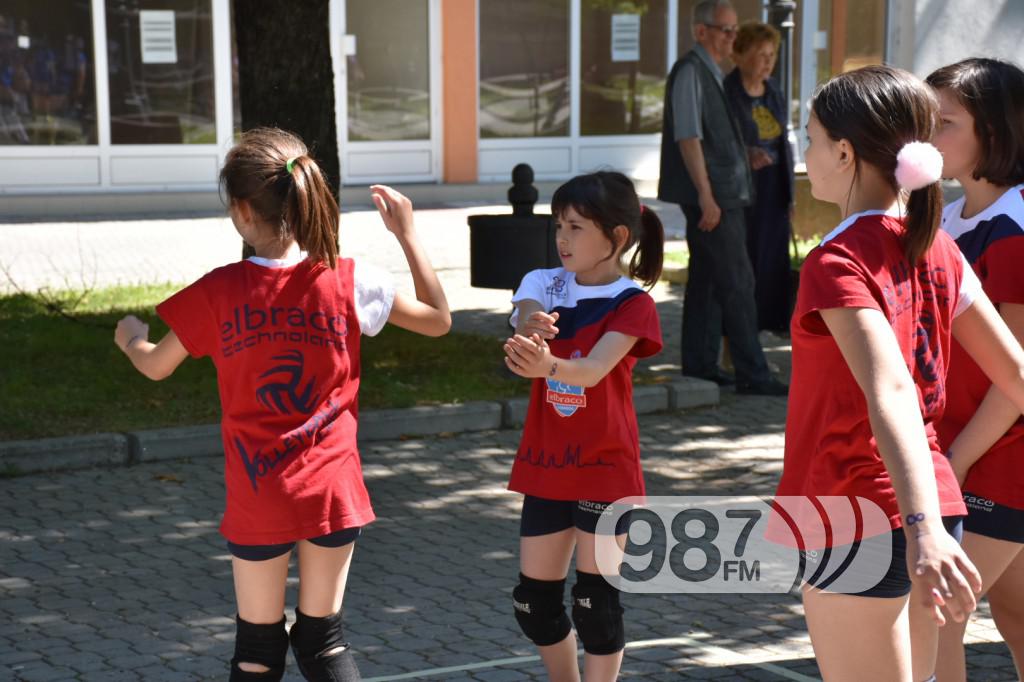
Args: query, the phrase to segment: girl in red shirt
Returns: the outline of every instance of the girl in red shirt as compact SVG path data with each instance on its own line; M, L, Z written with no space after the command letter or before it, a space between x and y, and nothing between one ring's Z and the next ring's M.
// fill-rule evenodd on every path
M916 682L931 676L942 605L954 620L963 620L974 608L981 579L951 533L965 511L954 475L938 444L935 428L945 405L945 379L952 334L1016 405L1024 407L1024 353L984 294L952 239L939 232L941 155L929 144L939 112L933 93L910 73L875 65L837 76L815 92L808 127L807 173L814 197L839 205L844 220L805 261L792 325L793 374L787 419L784 470L777 494L815 502L819 496L864 497L883 511L892 535L869 534L891 544L891 556L868 588L847 594L813 572L802 589L806 621L824 680L886 680Z
M1024 102L1024 70L998 60L974 58L932 72L927 81L938 93L942 122L934 142L943 155L943 176L958 180L965 196L945 207L942 230L954 238L981 281L985 291L1019 341L1024 339ZM977 567L999 629L1014 656L1019 675L1024 673L1024 428L1020 410L1000 392L958 343L953 344L949 372L949 401L937 431L963 491L968 515L964 522L963 550ZM940 680L966 680L963 638L967 622L956 622L941 629L937 670Z
M655 213L641 205L631 181L620 173L600 172L574 178L555 191L551 210L557 221L556 242L563 267L529 272L514 296L516 333L504 346L507 367L520 376L534 380L522 440L514 463L509 488L525 494L520 529L520 581L513 593L515 616L524 633L537 645L551 680L578 682L579 670L573 624L585 650L584 668L586 680L616 680L626 642L619 593L600 573L595 555L597 522L611 502L644 493L631 375L638 358L656 354L663 347L655 302L632 278L651 286L658 280L662 265L663 227ZM564 607L564 585L574 548L577 568L571 623ZM626 277L622 273L620 255L638 244ZM620 548L625 540L626 514L614 529Z
M386 322L426 335L441 336L451 327L446 298L415 232L410 200L386 186L372 186L372 198L388 230L396 236L404 251L415 283L416 299L396 292L386 272L338 256L338 206L321 170L297 136L275 129L248 131L228 154L220 175L235 228L256 253L252 258L216 269L156 307L171 331L156 344L149 342L147 325L131 315L118 322L114 340L141 373L154 380L167 378L187 356L211 356L217 370L225 454L226 507L221 529L231 553L238 613L231 681L282 679L289 642L305 679L359 680L358 670L342 631L341 604L355 540L362 526L375 519L363 481L356 443L360 336L377 334ZM283 612L289 556L298 545L300 588L295 624L286 632Z

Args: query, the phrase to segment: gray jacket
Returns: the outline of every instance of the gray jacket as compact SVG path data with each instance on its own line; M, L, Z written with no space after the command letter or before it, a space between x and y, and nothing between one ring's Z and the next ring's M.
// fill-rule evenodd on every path
M732 114L721 85L715 76L695 51L691 50L675 63L666 81L658 199L680 204L699 205L697 190L686 168L675 137L672 93L675 80L684 64L693 64L699 85L703 94L703 103L701 123L702 133L701 142L709 179L716 202L723 209L740 208L750 205L753 199L752 180L745 147L739 127Z

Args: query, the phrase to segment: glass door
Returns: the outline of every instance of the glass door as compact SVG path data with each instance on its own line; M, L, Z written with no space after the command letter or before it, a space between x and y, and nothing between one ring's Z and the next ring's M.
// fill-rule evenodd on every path
M434 182L440 177L439 114L439 0L333 0L333 23L338 27L333 33L338 129L342 182L348 184L379 182Z

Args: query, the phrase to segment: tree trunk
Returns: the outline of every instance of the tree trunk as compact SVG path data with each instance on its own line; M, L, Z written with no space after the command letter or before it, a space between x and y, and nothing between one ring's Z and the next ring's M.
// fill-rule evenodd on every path
M329 43L329 0L233 0L233 25L237 49L238 77L242 130L263 126L279 127L299 135L326 174L328 182L337 196L340 183L339 158L335 120L334 80Z

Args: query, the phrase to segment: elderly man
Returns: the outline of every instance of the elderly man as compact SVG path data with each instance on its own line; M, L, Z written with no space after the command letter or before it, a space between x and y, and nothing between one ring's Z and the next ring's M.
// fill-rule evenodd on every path
M682 323L682 374L708 379L724 385L735 381L717 365L723 327L729 340L738 394L785 395L788 388L771 375L759 340L753 274L747 253L744 208L752 202L752 182L742 135L729 110L722 85L723 75L719 65L730 56L737 29L737 13L726 0L704 0L693 7L692 26L696 45L675 63L667 79L662 139L659 199L680 204L687 221L686 235L690 256Z

